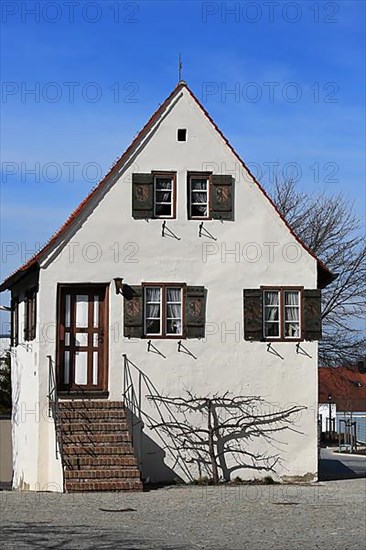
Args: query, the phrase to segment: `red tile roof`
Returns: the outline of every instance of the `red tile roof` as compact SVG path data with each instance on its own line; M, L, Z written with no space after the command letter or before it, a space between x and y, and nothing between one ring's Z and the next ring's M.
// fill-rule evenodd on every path
M357 368L343 367L323 367L319 369L319 382L318 386L319 392L319 403L329 403L328 396L332 395L332 402L337 404L338 411L366 411L366 373L360 373Z
M243 167L247 170L263 194L272 205L290 231L293 236L306 251L318 261L318 286L323 287L330 283L335 277L332 273L311 251L294 232L283 216L278 210L269 196L251 172L215 123L211 117L184 81L181 81L163 103L155 112L130 145L100 182L79 205L72 213L66 221L61 227L50 239L43 248L4 280L0 287L0 292L9 289L18 280L27 273L29 269L36 267L44 254L46 254L77 218L90 202L107 184L110 179L123 165L133 151L148 133L154 124L174 97L185 87L192 98L219 134Z

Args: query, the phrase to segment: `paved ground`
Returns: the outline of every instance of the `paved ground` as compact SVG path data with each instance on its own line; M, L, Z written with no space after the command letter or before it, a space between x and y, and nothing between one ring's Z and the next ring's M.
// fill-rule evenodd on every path
M366 479L353 479L320 483L313 486L279 486L199 487L166 488L144 493L127 494L117 493L69 494L1 492L1 547L7 549L75 549L194 550L198 549L217 550L295 550L300 549L363 550L366 537L365 523Z
M343 453L336 453L334 449L326 448L322 448L320 453L319 472L319 478L322 480L347 479L358 477L366 477L366 456L350 455Z

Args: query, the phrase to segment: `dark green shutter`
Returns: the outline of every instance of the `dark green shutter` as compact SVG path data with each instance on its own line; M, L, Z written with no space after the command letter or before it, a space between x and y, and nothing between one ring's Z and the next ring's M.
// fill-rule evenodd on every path
M317 289L310 290L304 290L303 297L303 318L304 326L303 335L305 340L320 340L322 336L321 307L321 291Z
M206 299L206 289L202 286L186 286L185 305L185 334L186 338L204 338L205 336Z
M213 219L232 220L234 219L234 181L231 175L213 175L212 178L211 197L210 210L210 215Z
M130 338L143 338L143 290L142 286L133 286L123 285L124 307L124 336Z
M14 347L18 345L19 335L19 303L18 298L19 297L13 296L11 300L11 346Z
M135 173L132 176L132 214L134 219L141 219L152 218L153 216L154 205L153 204L154 200L153 193L153 174Z
M244 289L244 336L245 340L254 341L258 341L263 340L263 292L259 289Z

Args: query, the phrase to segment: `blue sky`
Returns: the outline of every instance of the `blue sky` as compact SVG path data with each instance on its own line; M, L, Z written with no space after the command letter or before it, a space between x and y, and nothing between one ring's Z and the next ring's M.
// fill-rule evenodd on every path
M299 187L308 190L342 191L355 202L358 215L363 216L365 204L364 182L365 112L364 48L365 3L361 1L316 2L175 2L171 1L123 2L105 0L97 2L74 2L73 9L66 2L2 2L2 96L1 100L2 174L2 192L1 196L3 253L2 278L15 269L39 243L44 243L107 170L177 83L178 53L183 56L183 77L240 154L267 187L270 179L269 169L275 162L280 174L296 175Z

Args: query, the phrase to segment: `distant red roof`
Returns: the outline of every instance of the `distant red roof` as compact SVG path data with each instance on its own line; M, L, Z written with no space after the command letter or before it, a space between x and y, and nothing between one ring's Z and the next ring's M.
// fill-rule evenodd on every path
M335 276L293 231L290 225L278 210L270 197L251 172L223 134L211 117L184 81L181 81L167 98L160 106L151 117L147 123L138 134L131 144L101 181L78 206L61 227L50 239L43 248L4 280L0 285L0 292L8 289L31 269L38 267L38 263L41 259L52 247L78 217L91 201L108 183L113 175L119 171L136 147L147 134L172 100L183 88L186 88L189 94L236 157L241 165L247 170L260 190L272 205L291 233L303 248L317 261L318 271L318 288L323 288L333 281Z
M331 368L323 367L319 369L319 403L329 403L328 396L332 395L332 402L337 404L337 410L342 411L366 411L366 373L360 373L356 368L344 367L335 367Z

